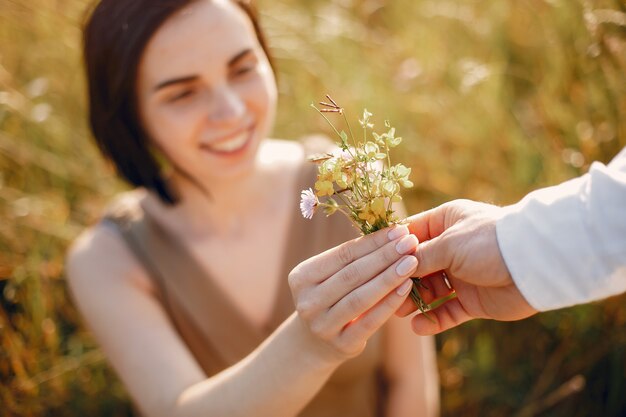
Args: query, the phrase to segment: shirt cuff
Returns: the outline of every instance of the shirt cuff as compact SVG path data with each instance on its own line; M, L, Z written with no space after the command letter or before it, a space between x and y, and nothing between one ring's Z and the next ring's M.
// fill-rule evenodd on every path
M580 250L579 246L584 227L578 222L579 211L577 198L583 179L578 178L562 184L533 192L517 204L504 208L505 212L496 224L497 239L503 258L516 285L529 304L538 311L546 311L570 306L580 303L585 297L584 291L573 278L577 275L575 262L571 262L570 256L575 257Z
M531 193L518 203L504 209L504 214L496 224L497 239L504 260L516 285L531 306L540 311L552 310L606 298L626 291L626 216L623 211L626 206L626 149L609 166L593 163L588 174L553 187L544 188Z

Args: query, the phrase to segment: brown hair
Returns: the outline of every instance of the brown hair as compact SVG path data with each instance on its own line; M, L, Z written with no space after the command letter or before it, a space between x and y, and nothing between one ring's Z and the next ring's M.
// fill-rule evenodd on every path
M84 57L88 86L89 120L93 135L102 154L114 164L119 175L135 186L142 186L155 191L164 202L174 205L179 199L162 175L158 162L151 150L149 140L140 123L135 93L138 65L146 45L157 30L170 16L197 0L101 0L94 7L84 28ZM271 64L271 59L258 21L257 14L250 2L242 0L231 0L245 12L252 22L257 37Z

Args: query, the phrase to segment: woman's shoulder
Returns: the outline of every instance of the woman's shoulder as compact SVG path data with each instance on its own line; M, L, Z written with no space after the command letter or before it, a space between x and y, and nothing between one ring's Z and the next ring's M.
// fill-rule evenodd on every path
M301 137L299 141L308 156L312 154L323 153L327 153L335 151L338 149L338 145L334 142L327 136L322 134L312 134Z
M262 144L259 151L260 159L262 163L273 164L279 163L280 164L286 164L296 162L302 160L304 156L303 147L299 142L291 140L279 139L266 139Z
M72 243L66 254L66 270L68 282L74 292L87 290L105 285L129 284L138 285L148 290L151 286L148 278L140 264L136 261L124 240L120 231L113 223L101 220L83 231ZM121 209L123 200L125 205L129 198L136 198L137 194L120 195L107 209L106 213L111 213Z
M135 218L141 214L143 202L148 198L148 192L143 188L135 188L135 189L123 192L116 195L113 198L105 207L101 216L100 222L108 220L114 220L125 217Z
M98 221L85 229L72 243L67 253L66 260L68 265L80 266L84 264L93 264L114 259L125 260L126 247L119 229L116 224L121 223L122 218L133 219L140 207L139 201L143 197L139 190L133 190L116 195L104 209ZM115 264L120 264L116 260Z

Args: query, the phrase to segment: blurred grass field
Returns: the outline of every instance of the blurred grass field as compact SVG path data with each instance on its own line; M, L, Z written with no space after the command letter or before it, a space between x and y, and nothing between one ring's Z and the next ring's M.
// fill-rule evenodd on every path
M289 138L329 131L309 105L329 93L347 109L354 120L366 106L379 126L388 118L405 141L394 158L412 167L416 187L404 196L410 212L420 211L454 198L479 199L503 205L515 202L532 189L554 184L584 173L594 159L605 163L626 144L626 2L617 0L395 0L335 0L311 1L263 0L259 6L278 69L280 100L275 136ZM63 258L67 246L83 227L94 222L113 194L125 187L97 154L86 126L84 82L80 56L80 29L87 0L0 0L0 416L135 416L124 389L106 363L68 297L64 279ZM626 296L595 304L542 315L516 323L472 322L438 337L443 416L626 416Z

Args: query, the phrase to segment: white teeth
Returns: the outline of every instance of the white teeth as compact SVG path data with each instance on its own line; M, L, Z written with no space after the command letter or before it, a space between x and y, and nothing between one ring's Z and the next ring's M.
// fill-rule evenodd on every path
M248 138L248 132L245 132L236 136L231 139L217 143L211 144L209 147L214 150L220 152L232 152L242 147L246 142Z

